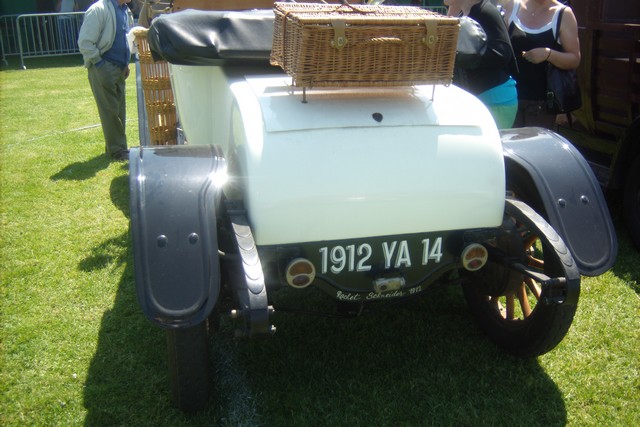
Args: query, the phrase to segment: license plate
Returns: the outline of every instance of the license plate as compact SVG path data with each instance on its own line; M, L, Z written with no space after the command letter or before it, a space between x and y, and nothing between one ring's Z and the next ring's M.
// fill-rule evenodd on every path
M324 275L338 275L346 273L364 273L372 271L404 270L420 266L425 267L442 262L444 252L443 237L439 236L434 236L419 238L412 236L412 238L402 239L379 239L363 242L322 246L317 250L318 261L317 270Z

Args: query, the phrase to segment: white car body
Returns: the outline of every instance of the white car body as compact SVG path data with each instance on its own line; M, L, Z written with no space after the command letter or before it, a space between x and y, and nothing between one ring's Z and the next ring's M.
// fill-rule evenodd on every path
M497 128L488 111L478 99L454 86L428 86L377 88L349 88L308 90L303 104L301 88L291 88L291 79L284 75L252 76L229 76L219 67L172 66L172 80L180 119L189 144L220 144L228 159L236 157L240 168L231 174L228 192L238 189L247 209L257 245L270 245L499 226L503 216L505 183L502 148Z

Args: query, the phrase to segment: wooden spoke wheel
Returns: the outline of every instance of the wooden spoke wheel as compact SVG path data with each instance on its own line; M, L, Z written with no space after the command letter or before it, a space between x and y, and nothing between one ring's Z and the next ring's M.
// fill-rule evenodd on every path
M514 355L525 357L534 357L550 351L564 338L572 322L577 306L579 291L580 275L571 255L561 239L546 221L524 203L516 200L507 200L503 228L504 233L486 244L490 251L490 260L482 270L472 274L462 287L470 309L480 327L496 344Z

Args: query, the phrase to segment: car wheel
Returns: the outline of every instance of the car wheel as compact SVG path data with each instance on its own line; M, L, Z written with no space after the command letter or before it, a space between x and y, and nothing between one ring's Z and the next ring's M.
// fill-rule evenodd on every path
M169 370L173 403L181 410L187 412L194 412L204 408L207 404L209 396L209 345L206 320L193 327L176 329L168 329L166 332Z
M579 291L580 275L571 255L559 236L543 218L523 202L507 199L502 234L486 244L490 252L489 262L484 268L472 274L463 284L463 291L469 307L480 327L498 346L517 356L524 357L534 357L550 351L564 338L572 322L577 306ZM565 282L565 286L555 286Z
M624 193L624 199L623 203L624 207L624 211L625 223L630 233L633 242L637 249L640 250L640 155L635 160L631 168L627 177Z

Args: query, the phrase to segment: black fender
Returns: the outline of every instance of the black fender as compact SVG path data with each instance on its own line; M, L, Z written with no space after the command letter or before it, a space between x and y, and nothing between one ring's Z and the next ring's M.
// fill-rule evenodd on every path
M216 213L222 192L221 188L226 176L226 161L216 146L155 146L130 149L129 176L131 224L137 297L144 313L150 320L164 327L189 327L204 321L213 310L220 292L220 266L218 253Z
M505 165L507 191L513 192L515 197L526 202L545 218L561 237L571 252L582 275L595 276L603 273L613 266L617 253L617 240L615 230L600 186L588 163L571 143L561 136L547 129L531 127L505 130L501 132Z

